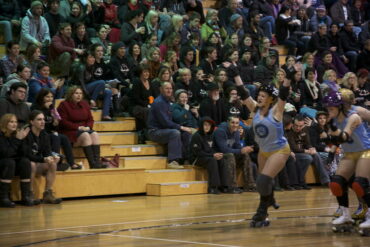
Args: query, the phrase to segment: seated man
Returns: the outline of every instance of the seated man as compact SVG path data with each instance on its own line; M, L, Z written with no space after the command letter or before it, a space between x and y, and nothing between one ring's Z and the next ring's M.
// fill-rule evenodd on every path
M313 163L315 166L320 176L320 181L322 185L327 185L330 181L327 171L325 170L323 162L320 156L317 152L315 148L311 145L308 131L305 127L305 123L303 115L297 115L294 120L293 126L291 130L286 131L286 135L291 149L295 156L295 160L301 167L302 174L305 175L307 171L309 164Z
M75 44L73 38L71 37L72 33L72 29L71 24L67 23L61 23L59 27L59 32L52 39L51 44L49 48L49 57L51 65L51 73L56 76L68 76L70 68L72 61L76 58L76 54L81 55L84 53L84 50L75 48Z
M147 124L148 128L148 138L152 141L168 145L168 162L167 168L176 169L180 169L184 167L178 163L181 162L183 150L183 146L187 146L190 144L192 128L182 126L172 121L172 114L170 109L171 105L171 100L173 96L173 88L171 82L166 82L162 84L160 89L161 93L154 101L149 111L148 122ZM184 142L187 145L183 145Z
M46 181L45 186L45 190L43 194L43 203L50 204L58 204L62 202L62 199L54 197L54 194L52 190L52 187L55 181L56 175L57 165L60 159L60 158L57 154L53 154L51 150L50 138L46 131L44 130L45 126L45 116L41 111L35 110L31 112L29 119L31 128L28 135L24 140L25 149L26 149L28 157L31 162L31 184L33 184L35 177L41 175L45 176ZM32 191L32 185L31 188Z
M8 76L16 71L18 65L23 63L23 59L20 55L20 48L18 42L13 41L9 41L6 45L6 56L0 59L0 75L4 81Z
M43 6L42 2L38 1L33 1L30 8L27 12L26 16L23 18L21 31L20 44L21 51L25 51L29 44L34 44L41 48L47 48L50 42L50 37L48 24L46 20L42 15L43 11Z
M244 190L252 190L255 186L255 182L253 176L253 171L250 158L249 153L253 152L253 147L250 146L242 147L240 141L239 122L239 118L235 116L229 116L226 122L221 123L219 127L215 130L214 135L214 143L213 143L215 151L218 152L223 153L224 162L227 167L228 171L228 177L230 181L231 186L229 188L225 188L225 192L230 193L242 193L237 187L236 178L236 166L240 166L243 170L244 182Z
M199 112L200 117L204 117L207 116L209 117L218 125L223 122L227 120L227 114L225 110L224 102L220 97L220 91L219 86L215 83L208 83L206 87L208 93L208 97L201 102Z
M0 99L0 117L7 113L11 113L16 115L18 122L18 126L21 127L27 123L28 123L28 119L30 112L30 111L29 107L25 101L26 99L27 89L27 85L22 82L17 82L19 83L15 83L10 87L10 91L8 93L7 97L5 98Z

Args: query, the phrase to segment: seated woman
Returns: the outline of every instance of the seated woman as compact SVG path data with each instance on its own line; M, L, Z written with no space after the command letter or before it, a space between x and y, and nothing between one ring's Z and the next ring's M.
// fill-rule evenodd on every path
M15 207L15 204L10 200L9 196L11 181L16 174L19 175L20 179L22 197L21 202L23 205L30 206L34 205L30 189L30 185L31 167L29 159L25 157L24 151L22 146L23 140L29 132L29 128L24 128L17 130L17 117L13 114L4 114L0 120L0 207Z
M94 121L91 113L89 104L83 99L84 96L83 91L80 87L74 86L69 89L63 102L57 108L61 118L59 125L60 132L68 137L70 142L71 142L76 146L82 146L84 152L89 164L89 168L106 168L106 166L100 163L100 143L98 134L92 129Z
M58 155L53 154L51 150L49 134L44 130L45 124L45 116L41 111L35 110L31 112L29 117L30 123L30 130L27 136L24 140L25 148L27 156L31 162L31 183L32 185L36 176L45 176L46 183L45 184L45 190L43 194L43 203L50 204L58 204L62 202L62 199L55 197L52 188L55 181L56 175L57 165L60 159Z
M42 60L41 55L41 50L37 45L31 44L33 45L29 45L26 50L25 53L24 65L25 65L31 68L31 74L35 73L37 69L38 64L44 61Z
M79 86L83 89L84 96L88 98L91 107L96 107L96 101L101 95L103 98L102 121L109 121L113 119L109 115L112 102L112 90L105 88L105 80L97 80L95 77L95 58L93 54L89 52L87 52L86 57L82 61L75 65L71 72L71 81L75 84Z
M175 97L176 103L172 104L171 107L173 121L179 125L191 128L194 131L197 127L197 119L199 116L198 109L194 107L190 108L190 106L188 103L188 91L180 89L175 92ZM182 146L182 156L184 160L189 160L189 153L188 153L191 137L191 133L184 131L181 132Z
M321 104L322 96L321 92L320 85L315 78L315 70L311 68L307 68L305 71L305 79L303 84L302 82L300 87L301 97L301 101L304 108L306 106L311 107L317 109L322 109Z
M62 146L67 162L67 166L58 166L58 170L62 170L63 171L71 167L71 169L81 169L82 167L75 163L73 155L72 150L71 144L68 139L65 135L61 134L57 131L59 124L60 120L60 116L58 112L54 107L54 97L51 91L46 88L42 88L36 97L35 101L31 107L31 110L37 110L42 111L45 117L45 131L50 135L51 148L52 152L59 154Z
M155 91L149 79L150 75L148 66L144 65L140 65L137 69L137 74L139 78L134 79L132 88L129 94L130 105L129 106L129 112L135 117L136 121L136 126L138 131L141 131L145 129L150 105L154 102Z
M200 120L200 124L199 129L192 137L190 145L191 148L190 159L189 161L193 164L206 168L208 172L208 193L213 194L220 194L219 187L222 186L229 186L225 183L226 179L225 169L223 169L223 153L218 153L213 150L211 144L213 141L213 132L215 128L215 123L210 117L205 117Z
M154 98L155 98L160 95L160 87L162 83L167 82L173 83L171 72L170 68L169 68L165 66L161 66L158 73L158 76L152 80L152 85L154 89Z
M17 67L16 73L14 73L8 76L6 80L1 89L0 98L6 98L6 96L11 86L15 83L16 83L20 82L25 84L28 91L28 82L31 76L31 71L30 67L20 64Z
M241 119L239 120L245 121L249 119L249 115L250 113L247 107L244 105L242 103L238 96L236 87L235 86L231 86L226 89L224 101L225 110L227 114L227 116L237 116Z
M38 64L36 73L34 74L29 83L29 87L28 102L34 103L36 96L41 89L44 88L49 88L54 95L55 99L60 99L64 93L63 87L64 83L64 79L60 78L54 81L49 75L50 75L50 68L48 64L44 62Z

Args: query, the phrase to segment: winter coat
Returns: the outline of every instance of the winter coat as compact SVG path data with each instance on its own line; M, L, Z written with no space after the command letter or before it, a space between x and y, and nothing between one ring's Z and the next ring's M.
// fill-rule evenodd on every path
M35 18L34 17L31 12L31 10L28 10L26 15L23 19L22 21L22 25L20 41L20 48L23 52L27 48L29 44L35 44L38 42L44 43L45 42L50 42L51 38L50 37L48 24L46 20L43 16L40 16L39 21L39 27L37 27L37 23Z

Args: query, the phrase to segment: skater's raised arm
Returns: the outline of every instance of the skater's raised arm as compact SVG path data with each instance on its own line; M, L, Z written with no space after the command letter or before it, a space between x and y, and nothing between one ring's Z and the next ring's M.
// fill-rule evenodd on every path
M279 91L278 101L277 102L273 109L273 115L275 119L276 120L280 122L282 121L285 107L286 101L289 95L290 91L290 80L286 79L285 79L282 85L280 86Z
M254 112L255 109L257 105L257 103L250 95L249 90L245 88L241 80L240 81L236 81L235 80L236 84L237 91L241 98L242 103L247 106L247 107L250 112Z

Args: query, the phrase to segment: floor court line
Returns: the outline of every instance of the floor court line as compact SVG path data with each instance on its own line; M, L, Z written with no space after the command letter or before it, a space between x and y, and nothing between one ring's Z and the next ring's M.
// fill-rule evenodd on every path
M98 235L105 236L117 237L126 238L130 238L146 240L150 240L161 241L170 242L183 243L194 244L210 246L229 247L241 247L239 246L231 245L227 245L210 243L198 242L181 240L167 239L158 238L146 237L137 236L123 235L119 235L102 233ZM75 231L61 230L55 230L58 232L74 233L83 234L92 234L94 233L84 232Z
M7 235L18 234L29 233L33 233L47 231L68 230L68 229L83 228L96 227L111 226L127 224L149 223L154 222L170 221L181 220L199 219L203 218L222 217L234 216L243 215L251 215L255 213L256 212L247 212L245 213L229 214L209 215L197 216L189 217L169 218L152 220L138 221L133 221L123 222L104 224L89 225L75 226L66 227L35 230L27 231L12 232L4 233L0 233L0 236ZM310 208L296 209L284 210L280 210L272 211L276 213L284 212L288 212L309 211L314 210L333 209L337 209L337 207L321 207L319 208ZM353 207L355 206L350 206Z

